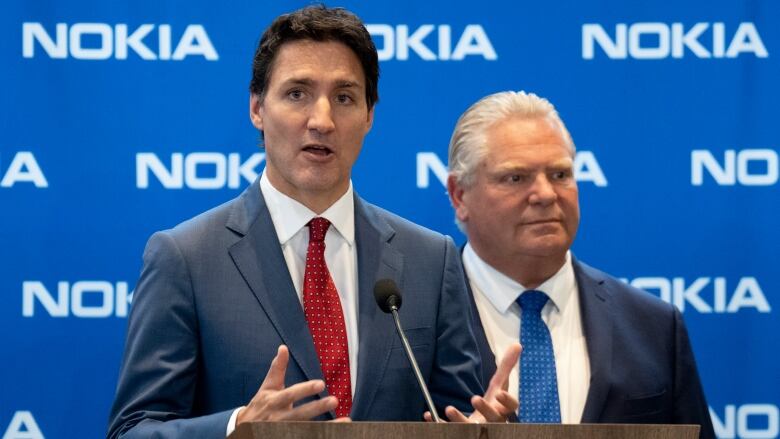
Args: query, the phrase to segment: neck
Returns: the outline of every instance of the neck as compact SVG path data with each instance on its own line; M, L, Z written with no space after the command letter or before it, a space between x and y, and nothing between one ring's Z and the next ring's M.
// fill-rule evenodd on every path
M345 194L349 188L349 180L334 187L319 189L304 189L296 188L283 182L278 182L276 177L273 172L267 172L268 180L276 190L300 203L318 215L322 214Z
M315 214L320 215L334 204L347 191L343 191L339 193L325 194L297 193L292 194L283 192L286 195L302 204L315 213Z
M512 255L508 257L500 257L496 258L484 257L482 255L489 255L489 252L482 252L472 243L475 251L483 260L495 269L505 275L517 282L527 289L535 289L552 277L559 271L566 261L566 254L558 255L528 256L530 255Z

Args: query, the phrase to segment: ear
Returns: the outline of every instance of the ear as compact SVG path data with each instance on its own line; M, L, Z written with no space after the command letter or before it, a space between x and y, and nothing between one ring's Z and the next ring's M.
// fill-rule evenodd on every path
M263 114L264 110L261 99L258 95L254 93L250 93L249 108L250 115L250 119L255 127L259 130L263 131Z
M464 223L468 220L468 209L463 200L465 191L463 187L458 183L453 175L449 174L447 181L447 188L450 200L455 212L456 218L460 221Z
M368 116L366 128L366 134L369 132L372 127L374 118L374 115L375 105L370 108L368 112Z

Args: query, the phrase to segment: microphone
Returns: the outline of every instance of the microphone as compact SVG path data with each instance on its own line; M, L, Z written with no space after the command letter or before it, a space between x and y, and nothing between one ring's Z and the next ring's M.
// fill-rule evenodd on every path
M412 368L434 422L442 422L438 414L434 405L428 389L401 325L398 313L402 303L401 294L395 282L391 279L381 279L375 283L374 289L374 293L376 301L381 310L386 313L391 313L394 319L397 332L403 344L404 350Z

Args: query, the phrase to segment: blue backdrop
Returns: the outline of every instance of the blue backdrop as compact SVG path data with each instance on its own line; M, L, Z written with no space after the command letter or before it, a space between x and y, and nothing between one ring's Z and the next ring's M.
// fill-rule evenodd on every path
M780 4L773 1L566 1L424 2L397 0L384 3L340 2L367 22L381 56L380 98L374 124L352 175L355 188L366 199L461 241L443 185L449 136L458 116L475 100L495 91L524 89L548 98L557 106L576 143L582 222L574 250L579 258L679 306L688 324L717 433L722 438L777 438L780 397L777 303L780 287L776 258L779 238L777 103L780 99ZM263 156L248 117L248 85L252 55L262 30L279 14L305 4L287 1L204 1L65 2L11 0L0 5L0 287L0 431L5 437L103 437L119 368L129 306L147 236L236 196L263 168Z

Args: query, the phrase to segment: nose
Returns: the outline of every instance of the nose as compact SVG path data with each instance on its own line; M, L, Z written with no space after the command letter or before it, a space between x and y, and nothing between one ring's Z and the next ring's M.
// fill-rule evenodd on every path
M548 205L554 202L557 198L557 193L553 185L550 181L547 175L543 173L539 173L536 177L530 190L529 201L532 204Z
M307 128L310 130L314 130L320 133L327 133L335 129L335 124L332 117L332 108L328 98L324 97L318 99L314 102L310 112L307 124Z

